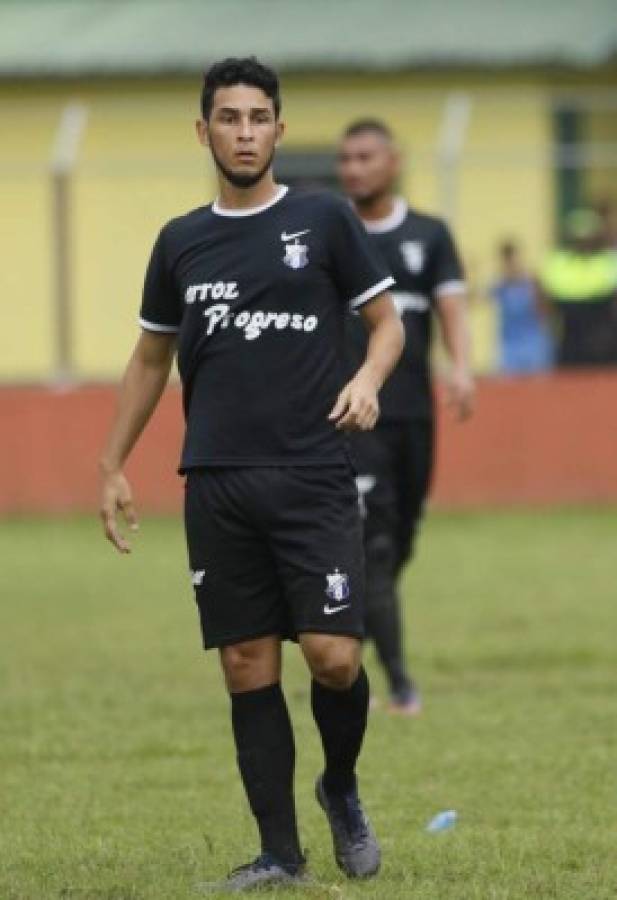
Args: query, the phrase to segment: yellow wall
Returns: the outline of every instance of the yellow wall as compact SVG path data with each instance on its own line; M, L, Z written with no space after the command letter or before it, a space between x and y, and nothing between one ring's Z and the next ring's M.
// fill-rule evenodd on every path
M53 343L50 178L46 167L61 108L70 99L80 99L89 107L89 119L73 187L74 358L78 377L105 378L118 376L136 336L136 319L144 267L153 238L164 220L213 198L213 171L193 137L193 121L197 112L199 79L171 82L108 82L73 84L0 85L0 113L4 138L0 144L0 224L4 257L0 269L0 379L50 378L53 365ZM551 89L541 75L500 77L497 86L487 77L459 74L441 78L403 76L289 77L284 80L284 113L288 124L287 147L334 144L342 127L351 117L376 113L391 123L398 135L407 161L402 189L417 206L438 212L441 197L435 153L446 96L452 89L469 91L474 102L460 177L454 226L478 298L494 273L494 247L504 234L521 239L531 261L536 263L551 239L554 207L552 174L549 163L550 124L547 100ZM479 299L473 310L477 365L485 369L492 364L492 310Z

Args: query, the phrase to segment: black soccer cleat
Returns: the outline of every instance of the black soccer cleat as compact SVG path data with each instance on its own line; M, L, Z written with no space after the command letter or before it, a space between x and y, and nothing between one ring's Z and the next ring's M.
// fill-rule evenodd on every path
M376 874L379 869L381 860L381 851L374 832L364 811L356 787L348 793L340 796L328 796L323 785L323 775L316 782L316 798L326 814L330 825L333 841L335 859L340 869L350 878L366 878Z
M310 880L306 877L304 862L297 865L288 865L281 863L267 853L263 853L252 862L241 866L233 870L226 879L218 882L207 882L196 885L195 889L200 893L206 894L215 893L229 894L247 892L278 886L291 887L304 887L310 884Z

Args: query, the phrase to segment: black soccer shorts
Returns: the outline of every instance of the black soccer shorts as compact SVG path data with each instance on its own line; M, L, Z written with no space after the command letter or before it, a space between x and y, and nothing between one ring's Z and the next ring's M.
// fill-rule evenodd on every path
M188 470L186 483L185 522L191 575L200 616L204 648L219 647L270 635L295 639L302 631L363 637L364 565L361 525L354 474L350 465L330 465L322 467L210 467Z
M397 421L379 422L374 432L353 434L351 443L353 463L359 474L358 484L363 501L365 516L365 537L367 541L382 534L389 535L394 545L394 571L397 575L413 554L432 477L434 453L434 425L432 419L415 419L410 421Z

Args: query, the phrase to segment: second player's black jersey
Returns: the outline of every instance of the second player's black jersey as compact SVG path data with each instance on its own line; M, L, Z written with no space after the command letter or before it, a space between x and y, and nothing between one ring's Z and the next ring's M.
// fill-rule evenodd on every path
M349 306L356 309L394 284L385 264L375 252L356 216L343 200L326 192L305 193L281 187L272 202L253 210L225 210L215 203L168 222L157 239L146 275L140 319L143 329L178 333L178 366L183 384L187 428L180 470L201 466L308 465L337 464L347 461L345 439L326 418L345 379L344 328Z
M435 300L440 296L464 293L463 271L450 233L444 222L437 218L410 209L402 198L395 198L393 212L385 219L365 224L370 239L397 283L392 295L405 327L406 345L398 365L386 383L380 395L381 417L384 421L431 417L432 413L432 400L430 370L430 356L432 313ZM367 340L366 332L358 316L348 316L348 346L352 371L365 356Z

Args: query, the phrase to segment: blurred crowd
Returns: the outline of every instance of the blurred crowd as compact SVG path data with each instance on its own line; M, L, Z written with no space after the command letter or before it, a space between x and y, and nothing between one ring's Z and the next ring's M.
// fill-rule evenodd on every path
M546 370L554 366L563 367L617 365L617 205L607 200L596 205L571 211L564 219L562 242L548 253L536 273L525 265L522 249L515 240L503 240L498 249L499 275L489 291L497 307L499 330L498 366L501 372L508 374L532 373Z

